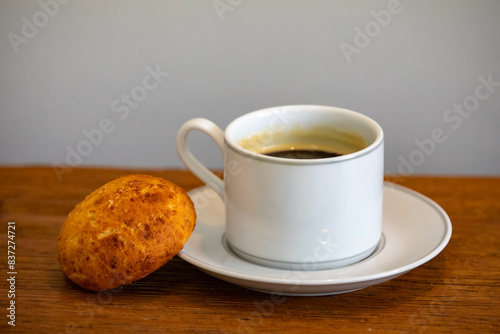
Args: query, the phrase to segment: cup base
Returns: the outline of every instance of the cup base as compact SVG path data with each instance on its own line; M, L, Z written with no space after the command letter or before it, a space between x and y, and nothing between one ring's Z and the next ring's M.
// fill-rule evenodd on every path
M368 250L354 256L347 258L330 261L316 262L284 262L266 259L254 256L242 251L230 244L224 236L224 244L228 251L241 258L244 260L260 265L272 268L284 270L303 271L313 271L333 269L347 266L363 260L373 254L379 247L379 243L369 249Z

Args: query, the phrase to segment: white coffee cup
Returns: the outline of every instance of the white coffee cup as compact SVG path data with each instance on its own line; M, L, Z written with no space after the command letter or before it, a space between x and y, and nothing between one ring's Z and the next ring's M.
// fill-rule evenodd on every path
M180 129L177 136L177 151L184 164L221 197L225 204L226 224L225 237L231 250L243 259L262 265L281 269L304 270L321 270L345 266L359 261L370 255L376 248L381 237L382 219L384 145L382 129L377 123L365 115L349 110L333 107L306 105L290 105L260 110L241 116L230 123L224 132L211 121L199 118L188 121ZM270 146L299 138L302 133L308 141L316 140L323 146L325 137L330 146L338 145L341 156L321 159L294 159L269 156L258 152ZM201 130L213 139L224 156L224 182L211 172L193 156L187 145L187 134L193 130ZM310 136L320 132L319 137Z

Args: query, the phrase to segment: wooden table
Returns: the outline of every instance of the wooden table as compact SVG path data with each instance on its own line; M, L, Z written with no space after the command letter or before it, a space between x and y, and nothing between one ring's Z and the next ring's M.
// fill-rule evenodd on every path
M97 293L83 290L68 280L60 269L55 250L59 230L69 211L89 193L103 184L120 176L140 172L163 177L189 190L203 184L187 171L147 171L108 169L74 169L64 174L59 181L51 167L27 168L0 168L0 252L4 258L0 261L1 289L0 328L21 332L40 333L186 332L197 333L324 333L328 332L351 333L415 333L422 332L485 333L500 332L500 178L418 177L386 177L392 181L413 189L435 200L450 216L453 226L453 234L449 244L436 258L400 277L356 292L322 297L285 297L275 304L268 294L251 291L211 277L177 257L146 278L117 290ZM15 222L15 299L9 297L7 258L8 222ZM10 300L15 300L15 329L7 324Z

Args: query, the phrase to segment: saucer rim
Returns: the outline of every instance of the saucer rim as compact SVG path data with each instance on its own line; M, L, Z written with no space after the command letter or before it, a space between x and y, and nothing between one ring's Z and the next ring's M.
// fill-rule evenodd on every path
M444 225L445 230L441 239L431 251L418 259L398 268L390 270L385 270L375 274L359 276L322 279L302 279L299 286L317 286L340 285L357 283L375 281L387 278L392 279L420 266L429 261L439 254L448 244L452 234L452 226L450 218L441 206L431 199L424 195L414 190L388 181L384 181L384 188L393 189L397 191L404 192L425 202L437 211L440 217L442 218L440 222ZM178 254L179 257L203 271L235 279L253 282L272 284L287 285L291 284L286 279L264 275L243 273L223 267L217 266L211 264L197 259L188 253L183 249ZM272 268L263 266L243 260L228 252L222 243L222 239L224 234L224 230L222 225L221 232L217 232L218 237L218 241L227 253L248 266L253 266L260 270L273 271L277 273L299 272L305 275L314 275L315 271L306 271ZM375 261L378 256L375 256L351 265L339 268L320 270L322 272L333 272L342 270L351 266L355 266L366 261ZM191 196L195 193L209 187L205 185L200 187L192 189L187 193ZM382 232L384 232L384 226L382 226Z

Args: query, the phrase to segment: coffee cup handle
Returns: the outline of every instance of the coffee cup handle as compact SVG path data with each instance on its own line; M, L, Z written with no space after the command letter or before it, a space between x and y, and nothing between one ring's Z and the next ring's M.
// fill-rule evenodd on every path
M216 124L206 119L200 118L196 118L188 121L182 125L177 134L176 143L177 152L181 160L188 169L201 180L214 190L224 201L224 183L221 179L202 164L199 161L192 153L187 144L187 137L189 132L193 130L200 130L206 134L214 140L222 154L224 157L224 133Z

